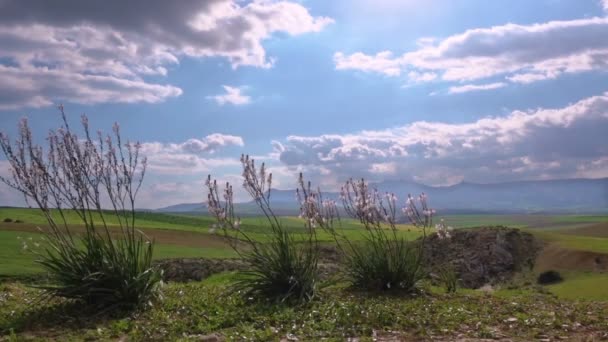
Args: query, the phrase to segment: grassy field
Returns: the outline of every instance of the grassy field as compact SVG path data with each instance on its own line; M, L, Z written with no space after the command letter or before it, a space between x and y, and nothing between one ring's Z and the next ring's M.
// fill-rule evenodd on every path
M565 263L553 262L565 280L558 284L540 287L534 284L535 274L529 274L531 282L516 288L499 287L490 292L462 289L451 295L442 294L444 290L425 284L420 295L412 297L378 295L353 292L338 283L323 289L316 301L296 308L253 301L226 292L234 276L231 272L218 274L204 281L185 284L171 283L165 288L165 299L146 312L123 316L92 316L85 308L57 300L37 305L30 305L39 294L37 290L15 281L42 272L34 261L35 256L22 248L24 241L29 247L39 243L42 235L36 232L36 226L45 226L44 218L36 210L0 208L0 220L7 217L23 223L0 223L0 336L7 335L9 340L38 339L80 340L85 339L118 340L195 340L206 334L217 333L231 340L276 340L294 336L302 340L342 340L346 337L401 339L499 338L509 336L521 340L544 339L586 339L601 338L608 327L608 273L576 270L576 262ZM460 228L488 225L504 225L521 228L534 234L549 244L557 256L565 250L568 258L581 252L588 259L597 254L608 255L608 235L603 235L608 216L486 215L461 215L444 217L448 224ZM155 258L190 257L222 258L236 256L221 238L207 231L213 221L209 217L138 213L137 226L157 241ZM256 239L264 240L265 222L262 218L246 218L243 225ZM355 240L362 237L360 224L352 220L343 220L342 227L344 234ZM292 217L280 218L286 226L295 231L302 228L302 220ZM411 239L419 238L421 231L403 224L399 233ZM75 232L79 229L77 217L71 212L69 219ZM319 233L320 240L332 241L327 234Z
M608 254L608 238L560 233L561 232L546 232L548 231L536 232L533 230L528 230L535 234L538 237L545 241L555 243L563 248L576 250L593 252L605 254Z
M156 243L155 258L200 257L220 258L227 257L233 257L237 254L216 234L210 234L209 229L214 222L212 218L207 216L186 216L157 213L140 212L136 217L136 226L142 230L145 234L155 239ZM34 255L30 252L22 250L22 245L25 240L31 248L36 243L42 243L38 227L46 227L46 219L38 209L12 208L0 208L0 277L29 275L41 271L34 261ZM255 239L262 241L268 240L266 219L259 217L250 217L243 220L242 229ZM345 219L340 222L339 231L351 240L360 240L363 236L362 225L355 220ZM297 232L302 231L303 223L301 219L293 217L280 217L281 221L287 229ZM408 225L400 225L398 234L412 240L422 235L420 230ZM66 211L66 218L73 231L82 231L83 227L77 213ZM333 242L331 235L319 230L318 237L321 242ZM107 215L106 219L109 224L115 228L119 227L118 222L113 215ZM14 221L19 219L20 223L3 223L4 218L9 218ZM96 217L96 222L101 224L101 217ZM58 212L53 212L54 217L60 218Z
M157 229L194 232L206 234L216 221L209 216L198 216L145 212L136 212L136 227L143 229ZM14 221L18 220L25 224L33 225L46 226L47 222L44 216L39 210L23 208L0 208L0 229L2 229L2 220L9 218ZM264 217L248 217L242 219L242 229L261 241L264 239L268 223ZM362 226L358 221L350 219L341 219L338 228L343 231L344 235L355 240L360 239ZM296 217L280 217L280 221L286 229L296 232L301 231L304 226L304 221ZM411 225L398 225L401 234L409 238L417 238L422 233ZM71 225L82 225L82 222L76 213L71 211L65 211L66 221ZM119 222L111 212L105 218L108 225L118 227ZM319 240L324 241L332 241L331 236L319 231ZM58 211L53 211L53 218L61 220ZM102 223L101 217L94 217L94 222L98 224Z
M34 243L43 243L41 234L25 232L3 231L0 228L0 277L15 276L25 276L35 274L41 272L41 268L34 262L36 257L32 250L36 248ZM202 257L219 258L236 257L236 253L229 248L211 247L191 247L174 244L156 244L154 257L157 259L183 257ZM22 247L24 241L29 246L29 250L24 250Z
M561 273L565 280L560 283L548 286L549 290L560 298L575 300L582 299L597 301L608 301L608 273L584 272L566 271Z
M452 215L443 217L449 225L460 228L489 225L504 225L521 228L534 234L543 240L565 249L597 253L608 254L608 216L554 215ZM192 257L209 257L213 258L234 257L235 253L217 236L208 233L213 220L206 216L193 216L143 212L137 214L137 226L157 241L155 258ZM23 241L29 242L30 247L42 236L36 233L36 226L45 226L45 218L38 210L18 208L0 208L0 219L9 218L22 221L22 223L0 223L0 276L17 276L34 274L41 271L34 261L33 253L21 250ZM598 284L606 280L604 275L582 273L578 274L571 269L563 269L570 274L564 283L549 289L561 297L570 297L569 290L579 284ZM243 228L255 238L262 241L265 239L266 221L261 217L251 217L244 219ZM342 233L351 239L356 240L362 237L362 227L358 222L346 219L341 222ZM294 217L281 217L285 226L294 231L299 231L303 225L302 220ZM399 234L413 240L421 235L420 231L410 226L401 225ZM575 295L582 299L589 293L589 298L600 298L608 300L608 295L603 292L595 292L583 291ZM76 230L79 220L74 212L68 212L68 220ZM324 241L333 241L330 235L319 231L319 240ZM113 219L110 223L117 225L117 221Z

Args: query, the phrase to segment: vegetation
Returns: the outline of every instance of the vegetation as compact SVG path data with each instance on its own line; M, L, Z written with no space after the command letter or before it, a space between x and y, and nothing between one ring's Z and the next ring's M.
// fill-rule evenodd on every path
M225 290L235 279L236 275L222 274L201 283L169 284L165 290L165 300L145 312L126 315L92 316L83 308L58 300L39 307L27 305L38 296L39 291L16 284L0 284L0 333L39 338L57 337L63 340L103 339L158 340L200 340L202 336L218 334L229 340L250 340L263 341L289 338L310 341L323 339L340 340L350 337L413 340L422 339L503 338L507 336L519 340L550 339L601 339L602 333L608 330L608 305L604 303L564 301L532 290L524 291L507 290L488 295L478 291L459 291L453 294L442 294L429 288L421 295L410 297L387 295L370 295L359 292L351 292L339 285L319 291L319 299L297 307L249 300L239 294L229 294Z
M248 266L246 270L239 272L240 277L236 283L235 289L243 292L244 296L278 302L303 303L312 300L315 296L318 285L319 242L312 226L306 226L304 230L304 238L297 240L293 231L287 230L272 210L270 203L272 173L267 174L264 163L258 170L253 159L243 155L241 161L243 168L243 185L265 216L268 226L268 238L261 242L250 236L246 230L241 229L241 219L235 215L232 186L227 182L221 195L217 183L209 176L206 183L207 187L208 208L217 221L215 228L220 229L230 244Z
M355 243L335 227L335 221L339 222L338 210L334 200L324 200L320 189L313 190L310 182L306 183L300 173L297 196L300 203L301 213L300 215L311 229L318 227L331 234L344 260L344 274L353 288L376 291L397 291L414 292L419 282L426 276L422 261L422 255L426 234L426 228L430 225L433 211L427 207L425 194L420 195L421 212L416 206L413 198L409 195L403 210L414 226L422 227L422 240L417 243L411 243L400 234L396 225L396 195L387 193L383 197L374 189L370 189L366 181L362 179L358 181L348 180L342 188L341 197L344 210L351 218L359 221L364 227L363 234L364 238L360 243Z
M49 227L43 231L44 243L29 244L29 240L22 240L24 250L35 247L36 261L50 276L50 283L39 285L47 296L61 297L84 302L99 308L107 309L119 306L139 307L160 296L161 273L152 266L153 244L140 232L135 230L135 200L146 170L146 160L139 158L140 145L122 141L117 123L112 130L114 134L104 137L100 131L95 139L91 137L86 116L81 117L85 137L79 137L71 131L62 107L60 107L64 126L48 134L48 151L35 144L26 119L21 120L18 138L13 145L5 135L0 135L0 145L10 165L11 174L9 178L0 178L4 183L20 192L42 212ZM73 234L64 215L64 207L77 214L85 228L82 235ZM118 238L112 236L106 221L107 212L101 209L104 203L112 208L111 215L120 225L120 234ZM51 215L51 208L55 208L60 218ZM93 214L101 219L101 225L93 220Z
M120 235L125 227L136 233L135 224L129 224L113 211L95 210L83 221L77 209L48 210L38 214L32 209L0 208L0 216L21 222L0 223L0 275L29 275L43 270L44 263L35 264L37 244L47 233L34 233L32 227L52 225L47 219L60 220L75 239L71 252L59 257L54 279L66 269L64 284L87 286L70 277L75 269L72 265L93 264L99 271L93 279L97 288L118 289L111 299L64 295L35 306L31 306L44 292L26 285L31 280L24 278L19 284L8 278L0 282L0 334L12 339L26 338L169 340L196 340L210 334L218 334L229 340L327 339L341 340L347 337L401 339L503 338L530 339L603 338L608 326L604 318L608 316L608 292L600 284L607 283L606 274L558 269L565 281L541 287L526 281L487 292L458 288L458 274L448 264L436 273L440 287L430 286L422 266L420 245L410 241L425 235L432 215L424 196L417 199L423 207L420 211L409 196L404 213L412 219L413 225L396 224L396 198L392 194L380 195L368 189L365 181L346 183L349 189L343 192L344 206L352 218L337 218L336 202L324 200L320 191L300 180L301 218L277 218L270 207L269 192L271 175L255 168L253 161L243 157L245 181L251 194L266 214L265 218L240 219L234 211L230 184L222 190L209 178L208 187L212 217L135 212L131 205L127 217L150 236L158 237L153 254L129 253L129 236ZM158 278L147 278L146 273L158 277L151 265L153 257L240 257L250 266L243 272L218 274L204 281L186 284L170 283L163 291L164 301L153 301L146 311L115 311L101 315L89 306L79 305L70 298L80 299L107 307L121 300L136 306L157 296ZM449 222L467 226L502 223L502 219L528 229L550 243L569 248L604 252L605 238L567 234L565 230L549 231L543 226L553 218L544 217L542 222L537 218L464 216ZM319 249L322 242L333 242L342 253L346 280L319 285ZM603 217L585 218L555 217L556 224L602 224ZM94 264L112 257L107 250L112 246L126 250L115 263L108 263L105 269ZM100 241L87 242L89 226L101 227L105 235L91 235ZM441 222L436 230L441 237L450 239L450 230ZM141 233L131 246L145 242ZM97 251L98 260L88 254L88 250ZM221 236L228 244L217 243ZM119 285L124 278L134 280Z

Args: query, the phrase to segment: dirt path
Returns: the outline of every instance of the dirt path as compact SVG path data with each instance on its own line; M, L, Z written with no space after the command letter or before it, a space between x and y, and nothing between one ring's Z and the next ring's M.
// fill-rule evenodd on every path
M210 234L186 231L160 229L142 228L142 232L160 244L168 244L192 247L223 248L229 248L229 246L222 237ZM2 223L0 226L0 231L18 231L39 233L38 225L23 223ZM72 232L80 233L84 232L84 226L69 226ZM120 228L116 227L110 229L112 236L117 236L120 232Z

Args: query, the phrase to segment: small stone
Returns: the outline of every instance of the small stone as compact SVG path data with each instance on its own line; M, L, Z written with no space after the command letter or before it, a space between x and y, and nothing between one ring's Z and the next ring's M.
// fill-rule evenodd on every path
M221 337L216 334L210 334L208 335L203 335L198 338L199 341L204 342L218 342L222 341Z

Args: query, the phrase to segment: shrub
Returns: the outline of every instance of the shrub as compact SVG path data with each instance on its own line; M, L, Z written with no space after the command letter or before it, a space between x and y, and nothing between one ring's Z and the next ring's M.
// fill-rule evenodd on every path
M267 242L259 242L241 227L241 221L234 211L232 186L227 182L221 195L217 182L209 176L206 183L207 189L207 202L210 213L215 217L217 222L212 229L219 228L232 247L248 265L248 270L239 272L239 279L234 286L234 290L242 291L245 296L279 302L303 303L314 299L318 281L318 262L319 256L318 241L313 229L306 227L304 238L296 239L295 234L285 229L272 210L270 204L272 174L266 172L264 163L257 171L254 160L242 155L241 160L243 168L244 187L262 211L268 222Z
M554 270L550 270L543 272L538 276L537 283L541 285L546 285L558 283L562 281L563 281L563 279L560 273Z
M311 225L318 226L327 231L333 236L345 260L345 275L353 287L358 289L384 291L388 290L412 292L426 275L422 266L422 256L426 233L425 229L430 225L433 211L427 207L426 197L423 193L419 198L423 209L419 211L412 197L408 196L404 211L415 225L422 226L424 234L421 243L408 242L399 232L396 226L397 199L394 194L387 193L382 196L376 189L370 189L364 179L355 182L351 179L342 187L341 196L344 211L351 217L360 221L366 229L364 242L355 244L335 228L334 221L339 221L338 211L334 200L324 200L320 190L313 191L310 184L305 182L300 173L298 195L302 217Z
M46 243L42 251L37 252L38 261L50 275L51 284L41 286L48 295L83 301L103 309L119 307L138 307L160 296L161 274L151 266L154 242L135 229L135 200L145 173L147 159L139 157L140 145L122 141L117 123L113 128L113 134L105 137L99 131L96 140L90 136L87 117L82 115L83 137L79 137L71 131L62 106L60 107L63 123L62 127L48 134L48 151L33 142L32 134L26 119L21 120L19 137L13 146L5 135L0 135L0 144L11 168L11 178L0 178L3 182L24 194L27 201L31 201L43 212L49 227L43 230ZM73 235L66 218L67 209L77 214L85 228L83 235ZM114 217L120 229L113 235L108 225L109 217ZM102 210L102 203L106 203L111 210Z
M6 218L2 221L5 223L10 223L14 221L10 218Z

